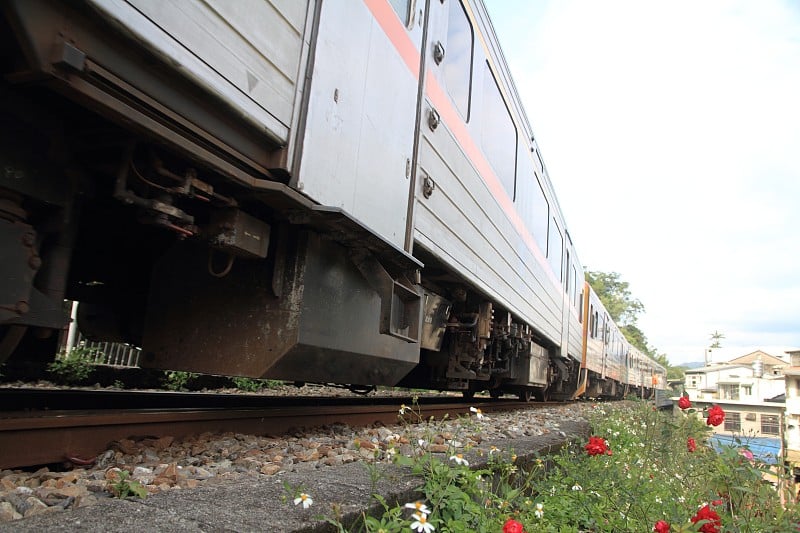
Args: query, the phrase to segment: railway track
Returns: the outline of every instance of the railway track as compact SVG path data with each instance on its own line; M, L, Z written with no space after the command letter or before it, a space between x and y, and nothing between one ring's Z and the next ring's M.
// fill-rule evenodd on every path
M413 399L400 397L348 398L316 397L276 397L252 395L187 394L175 393L137 393L126 391L46 391L31 389L0 390L1 404L6 410L0 411L0 468L17 468L70 461L80 464L89 464L114 441L135 437L179 437L207 432L219 433L226 432L275 436L284 434L295 428L309 428L339 423L354 426L365 426L379 422L387 425L397 423L400 404L411 405ZM486 413L547 405L477 398L467 401L460 398L423 398L418 399L414 409L424 418L454 417L468 413L470 407L475 407Z

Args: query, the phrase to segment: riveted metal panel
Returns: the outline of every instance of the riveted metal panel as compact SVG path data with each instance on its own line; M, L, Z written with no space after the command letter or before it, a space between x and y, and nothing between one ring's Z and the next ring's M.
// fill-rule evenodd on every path
M158 0L88 0L96 9L159 56L166 59L185 75L238 111L240 117L269 132L280 142L286 144L295 103L295 93L299 78L308 1L284 2L271 2L267 0L238 0L234 2L222 0L185 0L178 2L165 2Z
M468 163L454 140L444 131L437 132L436 151L426 136L419 159L436 181L436 191L426 200L419 190L415 218L415 245L424 247L446 263L455 266L461 274L487 293L495 296L510 310L530 323L542 334L556 344L560 343L561 313L561 293L551 283L543 267L519 238L514 228L477 173Z

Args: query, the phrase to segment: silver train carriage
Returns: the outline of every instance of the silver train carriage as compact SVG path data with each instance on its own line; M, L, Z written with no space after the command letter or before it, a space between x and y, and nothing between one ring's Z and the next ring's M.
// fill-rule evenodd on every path
M2 3L2 170L0 182L0 360L30 359L52 353L54 334L66 324L63 299L81 301L78 322L84 335L143 346L143 366L216 374L357 385L398 385L545 398L571 398L585 391L617 395L634 368L623 365L624 342L619 339L601 353L585 345L589 291L546 169L482 1L470 0L183 0L175 3L156 0L8 0ZM606 320L599 331L619 334Z

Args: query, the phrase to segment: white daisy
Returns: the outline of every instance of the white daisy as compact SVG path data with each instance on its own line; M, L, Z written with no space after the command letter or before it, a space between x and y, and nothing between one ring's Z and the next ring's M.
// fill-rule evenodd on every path
M417 501L411 503L407 503L403 506L406 508L413 509L416 511L416 514L421 514L427 516L431 511L423 502Z
M428 533L432 532L435 528L433 525L427 522L427 516L424 514L413 514L412 517L415 521L410 525L411 529L417 531L417 533Z
M468 460L464 459L463 454L458 453L450 457L450 460L455 461L457 465L469 466Z
M479 420L485 418L480 408L470 407L469 410L474 413L476 414L476 416Z
M302 504L303 509L309 508L313 503L313 499L309 495L305 493L301 493L298 497L296 497L293 501L295 505Z

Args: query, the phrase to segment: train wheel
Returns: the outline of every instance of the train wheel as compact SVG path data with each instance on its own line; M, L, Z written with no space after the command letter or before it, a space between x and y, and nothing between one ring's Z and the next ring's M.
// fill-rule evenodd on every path
M549 400L549 393L547 389L546 388L543 388L539 389L535 389L534 393L534 397L537 401L544 402Z
M0 328L0 365L2 365L10 356L18 346L24 335L27 330L27 326L12 325L4 328Z
M494 399L495 399L499 398L502 394L502 390L500 389L491 389L489 392L490 397Z
M520 401L525 402L529 402L532 396L532 393L530 389L526 388L523 389L518 392L518 397Z
M462 390L462 397L467 400L473 399L475 395L475 391L471 389L466 389L468 390Z

